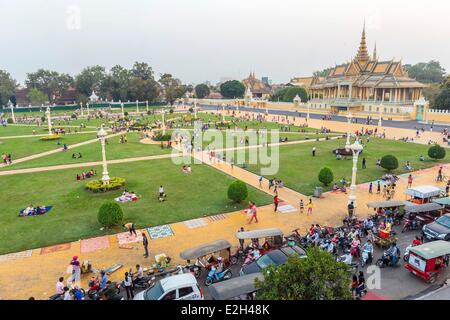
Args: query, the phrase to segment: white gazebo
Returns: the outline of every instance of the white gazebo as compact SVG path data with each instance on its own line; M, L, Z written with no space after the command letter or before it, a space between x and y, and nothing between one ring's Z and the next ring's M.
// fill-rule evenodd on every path
M251 91L250 86L248 86L245 93L244 98L245 105L250 106L253 98L253 95Z
M91 96L89 98L90 102L94 103L98 101L99 99L100 98L96 95L94 90L93 89Z
M302 100L301 102L301 99L298 94L297 94L293 100L294 106L294 108L299 108L301 104Z

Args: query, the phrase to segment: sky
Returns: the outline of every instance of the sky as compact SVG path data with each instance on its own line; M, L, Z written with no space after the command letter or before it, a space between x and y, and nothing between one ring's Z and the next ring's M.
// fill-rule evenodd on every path
M307 0L100 0L0 0L0 69L8 70L14 78L23 83L27 72L33 72L42 67L74 75L87 66L99 64L109 68L117 64L129 67L136 61L149 62L157 75L168 72L188 83L217 82L223 77L242 80L253 70L257 77L267 76L275 83L286 83L294 76L309 76L314 71L349 61L356 54L365 20L368 46L371 53L376 40L379 58L385 60L400 59L407 64L438 59L450 74L450 1L444 0Z

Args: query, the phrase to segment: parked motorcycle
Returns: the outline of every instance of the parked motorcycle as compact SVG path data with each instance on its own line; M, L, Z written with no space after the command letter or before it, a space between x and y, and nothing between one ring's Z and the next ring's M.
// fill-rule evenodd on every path
M227 268L222 271L218 272L216 272L218 271L213 269L209 271L208 275L205 281L205 285L208 286L209 286L214 283L230 279L232 277L232 273L230 269L228 268Z
M394 265L392 262L390 254L386 251L384 251L382 256L381 258L377 260L376 265L381 268L388 267L388 266L393 267L397 266L400 259L397 259L396 263Z

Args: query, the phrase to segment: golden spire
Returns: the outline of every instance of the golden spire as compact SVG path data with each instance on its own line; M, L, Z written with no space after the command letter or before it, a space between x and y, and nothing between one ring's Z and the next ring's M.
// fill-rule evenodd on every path
M375 41L375 44L373 54L373 60L376 61L377 59L377 46Z
M361 39L360 44L356 58L357 61L361 63L359 64L364 64L369 61L370 58L368 53L366 41L365 27L365 23L364 21L364 25Z

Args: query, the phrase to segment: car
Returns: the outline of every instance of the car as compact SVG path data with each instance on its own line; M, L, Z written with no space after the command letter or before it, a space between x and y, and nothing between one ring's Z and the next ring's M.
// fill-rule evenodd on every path
M306 257L306 252L303 248L296 246L289 246L287 247L283 247L279 249L270 251L256 260L241 269L240 274L241 276L259 272L264 268L271 265L278 266L285 264L287 261L289 256L296 255L302 257Z
M203 294L201 289L198 285L197 281L194 275L190 273L185 273L183 274L175 275L164 278L156 282L155 285L135 295L134 300L204 300Z
M450 214L445 214L432 223L423 226L422 231L425 239L430 241L437 240L441 240L450 241Z

